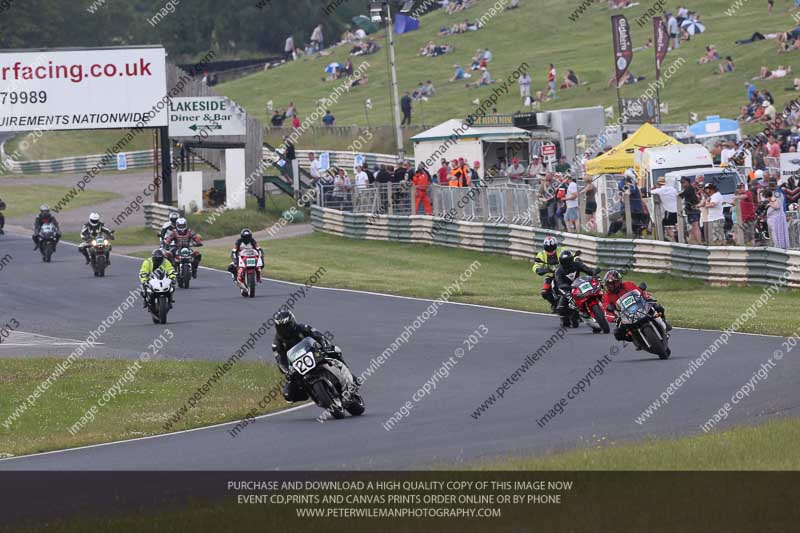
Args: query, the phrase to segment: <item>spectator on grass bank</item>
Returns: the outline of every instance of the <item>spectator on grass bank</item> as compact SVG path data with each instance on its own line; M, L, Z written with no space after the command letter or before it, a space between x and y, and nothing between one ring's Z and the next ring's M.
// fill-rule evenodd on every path
M285 41L284 50L284 60L288 62L293 59L293 54L295 47L293 37L292 35L289 35Z
M531 95L530 89L532 80L530 74L526 72L519 78L518 82L520 91L520 96L525 106L526 101Z
M322 29L322 25L318 24L313 30L311 35L310 40L312 44L313 51L317 52L323 49L324 45L324 41Z
M411 125L412 99L407 91L406 91L400 101L401 110L403 114L403 118L400 125Z
M292 126L295 130L296 129L300 127L300 122L299 118L296 113L293 117L292 122Z
M452 82L454 82L458 80L461 80L465 78L465 73L463 69L460 65L456 64L453 65L453 66L455 70L453 76L447 81Z
M724 61L719 65L719 70L720 74L731 73L735 71L735 66L731 56L726 56Z
M330 110L326 110L326 112L322 119L322 123L326 126L333 126L335 122L335 117L331 114Z

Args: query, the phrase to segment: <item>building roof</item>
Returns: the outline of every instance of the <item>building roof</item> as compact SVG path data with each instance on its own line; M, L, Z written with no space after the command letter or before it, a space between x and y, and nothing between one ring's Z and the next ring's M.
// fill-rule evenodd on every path
M482 138L502 140L503 139L511 139L526 138L530 136L528 131L512 126L481 127L471 126L464 129L464 124L461 120L455 119L450 119L430 129L411 137L412 142L417 142L441 140L447 139L454 135L458 138Z

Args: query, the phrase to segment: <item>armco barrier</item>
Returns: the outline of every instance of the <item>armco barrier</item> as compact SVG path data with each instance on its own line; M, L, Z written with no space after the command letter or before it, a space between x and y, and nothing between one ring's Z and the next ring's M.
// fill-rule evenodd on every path
M169 220L169 213L176 209L166 205L155 203L144 204L145 226L155 230L160 230L163 224Z
M67 172L85 172L100 164L101 159L107 154L96 154L84 156L71 157L49 160L15 161L8 157L8 170L13 173L36 174ZM128 168L144 168L153 166L153 151L148 149L143 151L125 152ZM104 165L106 170L117 170L117 160L116 155Z
M643 239L612 239L557 232L524 226L455 221L444 224L428 216L397 216L357 214L313 206L310 220L316 231L352 238L441 245L485 252L497 253L532 261L545 236L556 234L566 248L581 251L583 260L590 265L653 273L668 273L702 280L715 284L747 283L752 284L770 284L776 282L788 271L788 286L800 289L800 251L788 251L772 248L751 248L727 246L713 247L670 243Z

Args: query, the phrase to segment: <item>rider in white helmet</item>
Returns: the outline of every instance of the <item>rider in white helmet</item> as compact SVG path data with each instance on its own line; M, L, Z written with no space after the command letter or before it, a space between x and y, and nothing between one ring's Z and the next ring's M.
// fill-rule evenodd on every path
M102 233L110 240L114 240L114 231L104 226L98 213L94 212L90 214L89 221L83 225L81 232L81 237L83 241L79 246L79 252L85 256L86 264L90 264L90 259L89 254L86 248L91 245L92 240ZM110 264L110 256L111 246L107 247L106 252L107 264Z

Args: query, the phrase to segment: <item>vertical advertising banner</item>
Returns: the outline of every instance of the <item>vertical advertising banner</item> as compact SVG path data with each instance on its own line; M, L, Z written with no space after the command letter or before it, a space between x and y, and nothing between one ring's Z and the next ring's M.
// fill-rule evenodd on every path
M620 82L628 71L632 60L633 54L632 44L629 24L626 17L622 15L615 15L611 17L612 23L613 38L615 65L615 71L617 87L619 88Z
M669 46L669 36L665 21L660 17L653 17L654 35L654 46L656 62L656 81L659 81L661 77L661 69L662 63L667 53Z

